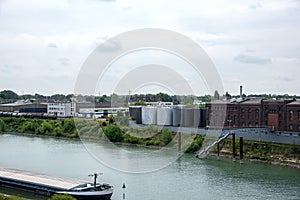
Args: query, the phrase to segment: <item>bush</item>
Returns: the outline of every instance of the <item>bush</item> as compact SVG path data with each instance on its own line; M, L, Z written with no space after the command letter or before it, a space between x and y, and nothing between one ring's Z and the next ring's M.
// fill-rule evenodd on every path
M104 133L111 142L122 142L124 138L122 131L118 126L114 125L110 125L104 128Z
M24 198L13 196L6 196L2 194L0 194L0 200L26 200Z
M162 132L162 142L166 145L170 143L172 141L173 137L171 131L168 129L164 129Z
M69 195L61 194L56 194L52 196L49 200L75 200L77 199Z
M53 132L53 127L49 122L45 121L41 124L41 125L39 129L39 133L44 134L48 134Z
M0 120L0 130L1 132L5 132L6 130L6 126L3 120L1 118Z
M204 140L203 136L199 135L197 135L194 139L194 140L191 145L187 148L186 153L194 153L198 151L202 146L203 140Z
M140 139L138 137L132 136L128 134L126 134L124 138L124 142L134 144L139 144L140 143Z
M65 121L64 119L63 128L63 132L68 133L74 133L74 132L76 129L76 127L73 119L66 119Z

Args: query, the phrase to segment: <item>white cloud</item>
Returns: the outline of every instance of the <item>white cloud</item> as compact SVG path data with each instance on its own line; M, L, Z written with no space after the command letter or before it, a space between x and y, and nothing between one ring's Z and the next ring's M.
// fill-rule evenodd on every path
M202 46L215 63L224 81L225 91L236 91L237 83L242 84L250 91L255 92L259 84L263 84L265 92L276 93L276 91L297 92L299 83L294 74L299 73L300 19L300 1L292 0L239 1L227 0L206 1L202 0L180 1L156 0L151 1L129 0L90 0L86 2L73 0L51 1L30 1L4 1L0 3L0 86L0 90L7 88L44 93L51 92L42 84L38 84L42 77L47 79L47 87L52 87L51 91L72 92L76 76L81 66L90 53L101 43L116 34L138 28L163 28L173 30L186 35ZM19 75L14 66L22 66L18 69L24 74L15 82L10 80ZM274 88L274 77L280 77L281 74L287 74L276 81L277 88ZM110 48L116 48L119 44L113 43ZM271 75L266 73L271 70ZM257 78L263 79L257 82Z

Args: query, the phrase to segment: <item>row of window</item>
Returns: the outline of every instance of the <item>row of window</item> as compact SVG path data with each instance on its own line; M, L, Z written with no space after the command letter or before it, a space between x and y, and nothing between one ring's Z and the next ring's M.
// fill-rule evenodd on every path
M291 109L289 112L289 119L290 121L294 120L294 113ZM300 121L300 110L298 110L298 121Z
M292 129L294 128L292 124L290 124L289 127L290 130L294 130ZM298 131L300 131L300 125L298 125Z
M61 110L65 110L65 108L62 108L52 107L47 108L50 110L57 110L55 111Z

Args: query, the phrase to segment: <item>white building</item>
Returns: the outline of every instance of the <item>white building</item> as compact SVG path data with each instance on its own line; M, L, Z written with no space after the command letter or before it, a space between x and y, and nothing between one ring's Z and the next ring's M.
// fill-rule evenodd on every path
M49 114L53 114L57 116L58 117L71 117L75 115L75 103L69 102L49 102L51 103L47 103L47 113Z

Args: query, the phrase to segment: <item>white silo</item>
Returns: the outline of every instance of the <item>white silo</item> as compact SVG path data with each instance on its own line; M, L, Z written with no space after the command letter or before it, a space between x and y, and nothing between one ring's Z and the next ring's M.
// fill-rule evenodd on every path
M158 107L157 110L157 125L162 125L171 126L173 123L172 112L172 108L166 107Z
M147 125L149 125L153 124L153 125L157 123L157 108L155 107L147 106L143 106L142 109L142 124Z

